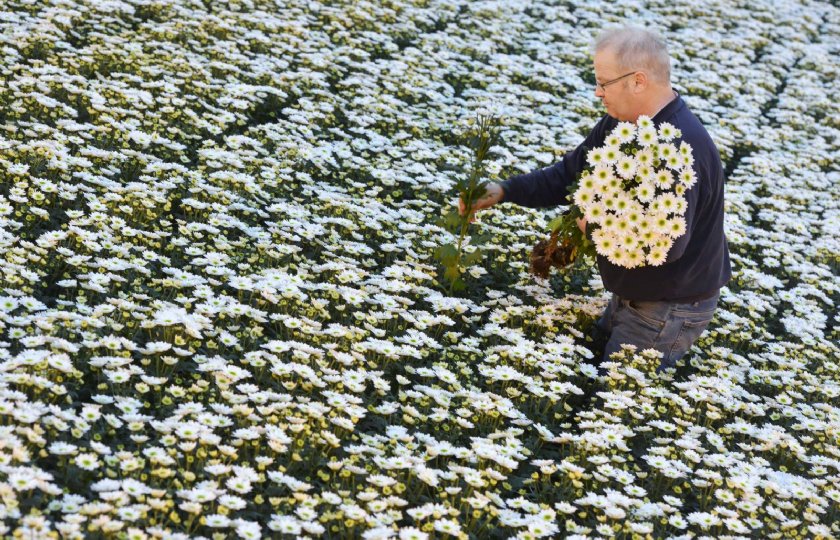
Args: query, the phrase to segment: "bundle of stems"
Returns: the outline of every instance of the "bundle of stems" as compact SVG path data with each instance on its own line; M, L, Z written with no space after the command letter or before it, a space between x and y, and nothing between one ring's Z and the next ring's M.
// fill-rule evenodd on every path
M594 259L595 255L594 245L578 226L578 220L584 218L582 211L576 205L572 205L569 210L557 217L549 223L550 235L548 239L538 241L533 248L530 257L530 270L532 274L542 278L547 278L552 267L562 271L576 262L585 258Z

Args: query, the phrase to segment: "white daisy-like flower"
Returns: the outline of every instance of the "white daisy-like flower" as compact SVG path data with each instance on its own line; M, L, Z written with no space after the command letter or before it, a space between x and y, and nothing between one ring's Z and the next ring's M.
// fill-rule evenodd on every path
M644 147L649 147L655 144L657 140L657 136L656 129L652 127L643 127L638 130L636 135L636 139L639 144Z
M666 190L670 189L673 184L674 180L673 174L667 169L662 169L657 172L654 177L653 181L655 186L660 190Z
M598 147L590 150L587 154L587 162L592 166L596 166L606 164L605 153L603 147Z
M659 126L659 138L665 141L669 141L678 136L680 136L676 134L680 131L674 126L667 122L662 122Z
M621 137L617 134L615 130L605 137L605 147L613 147L618 148L621 144L623 142Z
M587 221L594 224L601 224L601 223L607 212L607 210L605 206L599 202L597 202L588 206L585 214Z
M617 174L624 179L629 179L634 176L638 167L638 162L631 156L623 155L616 161L615 167Z
M640 115L637 119L636 124L641 128L651 128L655 126L650 116L644 115Z
M608 186L610 182L614 177L612 170L612 168L607 165L600 165L596 166L592 172L592 176L595 180L598 186Z
M679 173L679 183L688 188L693 187L696 183L696 173L691 167L687 167Z
M573 199L574 204L578 206L585 212L587 208L591 205L596 202L597 194L591 189L579 188L574 192Z
M608 145L604 147L604 159L606 163L610 164L614 164L623 154L620 149L618 145Z
M653 266L659 266L665 263L667 259L667 252L660 248L653 248L647 253L646 260L647 264Z
M642 182L646 182L650 183L654 180L655 176L655 169L651 165L647 164L639 164L639 165L636 171L636 180L641 183Z
M599 228L592 232L592 238L595 245L597 253L603 256L607 256L617 245L617 240L614 234L612 234L607 230L603 228Z
M629 122L620 122L614 129L612 133L616 135L619 139L621 143L627 143L632 141L635 135L636 131L636 127L633 123Z
M678 215L670 220L670 225L669 229L667 233L671 238L675 239L685 234L686 228L686 220Z
M644 203L648 203L654 199L656 192L656 186L652 182L644 181L636 187L636 198L640 201Z

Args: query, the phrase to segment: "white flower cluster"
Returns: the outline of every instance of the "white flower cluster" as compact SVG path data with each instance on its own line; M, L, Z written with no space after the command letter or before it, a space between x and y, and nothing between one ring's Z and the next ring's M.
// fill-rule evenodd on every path
M630 268L645 266L659 266L665 262L674 240L685 233L687 202L683 194L698 181L692 167L694 160L691 146L683 141L676 145L673 141L681 136L680 130L668 123L661 123L657 128L650 117L641 115L636 123L620 122L606 137L604 146L588 150L587 159L590 168L583 173L573 194L573 201L581 210L589 223L598 226L591 235L597 252L615 265Z

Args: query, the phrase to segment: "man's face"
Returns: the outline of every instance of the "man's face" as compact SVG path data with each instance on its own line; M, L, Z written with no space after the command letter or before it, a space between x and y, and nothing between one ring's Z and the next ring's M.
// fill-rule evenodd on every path
M635 95L632 91L633 76L631 75L602 88L596 85L595 90L596 97L600 98L608 115L621 121L635 121L638 115L634 114L635 108ZM596 53L594 57L594 72L597 83L604 83L625 75L627 72L622 72L616 61L614 54L609 48Z

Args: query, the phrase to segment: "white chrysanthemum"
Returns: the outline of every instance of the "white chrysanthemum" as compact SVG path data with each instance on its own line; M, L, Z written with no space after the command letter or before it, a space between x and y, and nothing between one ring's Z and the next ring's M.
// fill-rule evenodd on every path
M611 166L605 165L600 165L593 168L592 175L597 185L608 185L609 183L614 177Z
M587 161L590 166L596 166L606 164L604 148L602 147L598 147L590 150L587 154Z
M578 188L593 189L598 185L598 183L595 178L590 173L586 173L581 176Z
M629 224L635 227L642 218L644 213L639 204L635 201L631 201L631 203L626 210L624 214L624 217Z
M670 189L673 184L674 186L674 176L670 171L666 169L662 169L656 173L653 178L653 182L659 190L663 190Z
M653 226L652 221L650 217L647 213L643 213L640 218L635 224L635 229L637 233L641 235L651 231L653 231Z
M620 150L618 145L609 145L604 147L604 156L606 163L612 164L616 162L623 154Z
M636 124L641 128L650 128L655 127L651 117L647 115L640 115L637 119Z
M617 246L617 238L606 229L602 228L597 228L592 234L592 239L595 245L596 251L599 254L603 256L608 256L612 249Z
M605 147L613 147L618 148L623 142L620 136L619 136L614 129L611 133L606 136L605 141Z
M674 196L674 200L675 199L673 212L678 215L684 215L687 210L688 204L684 197Z
M659 204L658 209L665 212L670 214L675 212L679 198L675 195L667 192L660 195L656 198Z
M664 161L665 165L670 169L676 171L681 170L684 166L683 162L684 158L678 154L674 154L667 157Z
M585 213L586 218L588 222L595 224L601 224L603 219L606 215L607 211L604 205L600 202L596 202L588 207Z
M96 454L92 453L81 453L75 457L74 463L77 467L87 471L91 471L95 470L100 467L100 462Z
M616 218L614 214L607 212L604 216L601 222L602 227L607 230L610 231L614 229L616 224L618 220Z
M659 248L665 250L666 253L670 251L670 250L673 245L673 240L666 235L662 235L657 243L654 247Z
M650 165L644 164L640 164L636 171L636 180L639 182L652 182L655 177L655 169Z
M671 124L666 122L662 122L659 127L659 138L665 141L669 141L676 137L676 133L678 130Z
M635 233L638 237L639 241L643 243L646 248L654 247L661 239L662 235L657 233L651 228L649 220L644 219L639 221L645 225L641 226L637 226Z
M587 208L596 201L596 195L594 189L578 188L574 193L573 198L574 204L580 207L585 213L585 208Z
M679 216L671 218L670 223L669 230L667 233L671 238L675 239L685 234L686 228L686 222L684 218Z
M642 128L637 131L636 139L641 146L646 147L655 144L657 137L656 130L653 128Z
M628 180L634 176L638 166L637 162L633 156L622 155L617 161L615 165L616 173L621 177Z
M687 167L679 173L679 182L687 188L693 187L696 183L696 174L692 168Z
M642 246L636 234L632 229L633 228L628 228L620 235L618 239L621 246L628 251L635 251L641 249Z
M634 157L640 165L647 165L653 167L655 160L655 153L652 147L648 146L637 151Z
M619 234L622 234L630 232L633 230L633 225L625 217L621 216L617 216L614 226L611 228Z
M646 261L648 265L655 266L659 266L665 263L667 259L667 252L660 248L652 248L648 253L646 257Z
M621 143L626 143L632 141L634 137L636 132L636 128L634 124L630 122L620 122L614 129L612 133L616 135L619 139Z
M645 256L644 252L640 249L632 249L626 251L625 263L624 266L628 268L634 268L642 266L645 264Z
M625 266L627 258L626 251L617 245L609 250L606 256L608 258L609 262L617 266Z
M669 158L678 154L677 148L674 144L668 143L666 144L659 144L657 150L657 157L661 160L667 162L668 158Z
M654 212L648 215L651 223L652 230L657 233L664 235L668 233L671 229L671 225L667 214L663 212Z
M636 198L640 201L644 203L648 203L654 199L656 191L655 185L652 182L644 181L636 187Z
M612 187L610 182L605 182L603 183L599 183L596 187L596 192L599 196L601 200L614 197L618 191Z
M626 213L632 202L632 200L628 193L620 191L616 197L614 198L615 202L614 210L620 215Z

